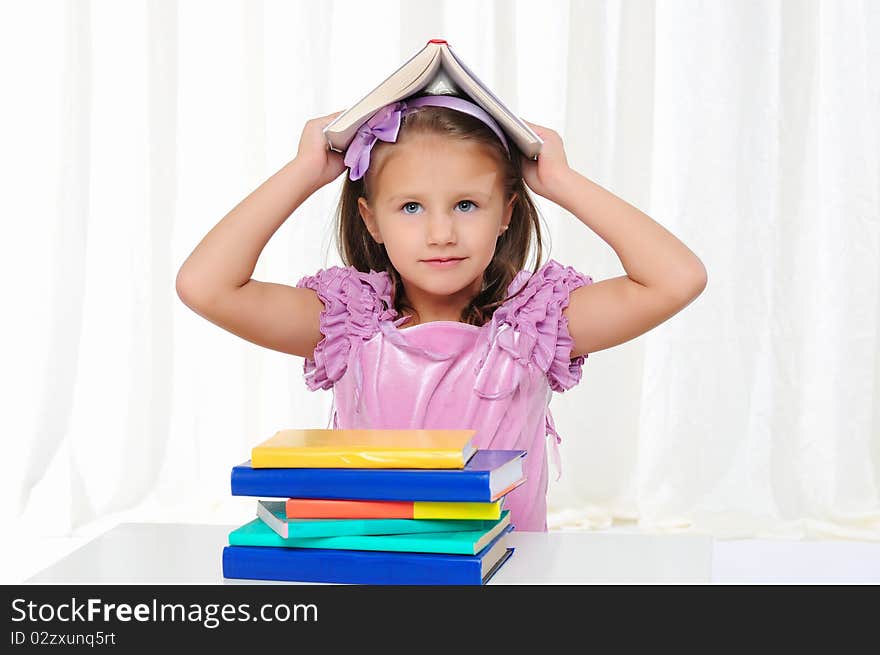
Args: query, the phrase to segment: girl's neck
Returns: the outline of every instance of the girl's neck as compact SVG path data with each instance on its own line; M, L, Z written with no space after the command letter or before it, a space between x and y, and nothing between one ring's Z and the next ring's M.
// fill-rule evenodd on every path
M410 320L404 322L400 325L400 329L404 329L422 324L440 321L451 322L462 322L459 317L452 318L444 317L435 317L419 320L411 314L404 314L411 316Z
M442 299L435 297L423 297L417 289L407 289L404 284L404 302L413 309L402 314L412 316L409 320L403 323L401 327L411 327L418 324L428 323L438 321L461 322L461 314L479 290L471 288L461 290L452 296ZM478 285L482 281L477 281Z

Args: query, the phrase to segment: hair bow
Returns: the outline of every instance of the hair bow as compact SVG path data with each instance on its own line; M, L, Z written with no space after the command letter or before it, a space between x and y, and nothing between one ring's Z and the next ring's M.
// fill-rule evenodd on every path
M491 128L504 146L509 157L510 149L503 131L494 119L482 108L466 99L449 95L427 95L389 104L380 109L358 129L346 151L343 162L350 168L349 176L352 181L359 179L365 174L369 166L371 149L379 139L388 142L396 142L403 115L415 108L426 106L436 106L450 108L474 116Z
M403 113L408 106L404 100L383 107L358 129L356 134L345 154L344 162L350 169L349 178L354 181L363 177L369 167L371 151L376 142L380 139L387 142L395 142L400 128Z

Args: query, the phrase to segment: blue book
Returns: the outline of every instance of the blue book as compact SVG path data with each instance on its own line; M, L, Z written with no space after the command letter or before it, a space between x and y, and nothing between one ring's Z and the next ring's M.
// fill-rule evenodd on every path
M222 563L224 577L230 579L268 580L319 583L386 585L479 585L487 583L513 553L513 549L507 547L507 536L514 526L508 525L505 530L475 555L319 549L260 546L227 546L223 548Z
M233 467L231 475L231 493L235 496L364 500L461 502L494 502L525 481L523 466L524 450L477 450L463 469L361 469L317 468L252 468L250 460Z

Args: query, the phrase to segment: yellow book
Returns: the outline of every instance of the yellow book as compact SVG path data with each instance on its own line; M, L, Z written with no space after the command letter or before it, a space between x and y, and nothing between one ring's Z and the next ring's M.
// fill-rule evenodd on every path
M413 519L500 519L503 499L493 502L437 502L415 501L413 505Z
M280 431L252 449L251 468L359 468L406 469L462 469L477 449L471 442L476 430L380 429L350 430L341 429L289 429Z

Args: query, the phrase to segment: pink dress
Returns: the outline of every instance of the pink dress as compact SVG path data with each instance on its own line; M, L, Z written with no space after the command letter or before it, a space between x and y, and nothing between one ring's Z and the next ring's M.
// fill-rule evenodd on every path
M479 448L527 450L524 465L528 481L509 493L504 503L517 530L546 531L546 495L549 473L544 439L551 434L555 468L561 474L558 449L559 438L549 407L552 391L565 392L580 381L585 355L570 359L572 340L562 310L568 306L570 290L593 282L591 278L551 259L534 274L521 270L507 288L509 296L525 285L525 290L496 309L491 320L480 327L453 321L434 321L402 329L397 327L406 320L392 306L390 277L385 271L364 273L352 267L333 266L301 279L296 286L314 289L325 306L320 316L320 330L324 337L315 348L314 359L304 359L304 378L309 390L333 389L332 427L342 429L476 429L474 444Z

